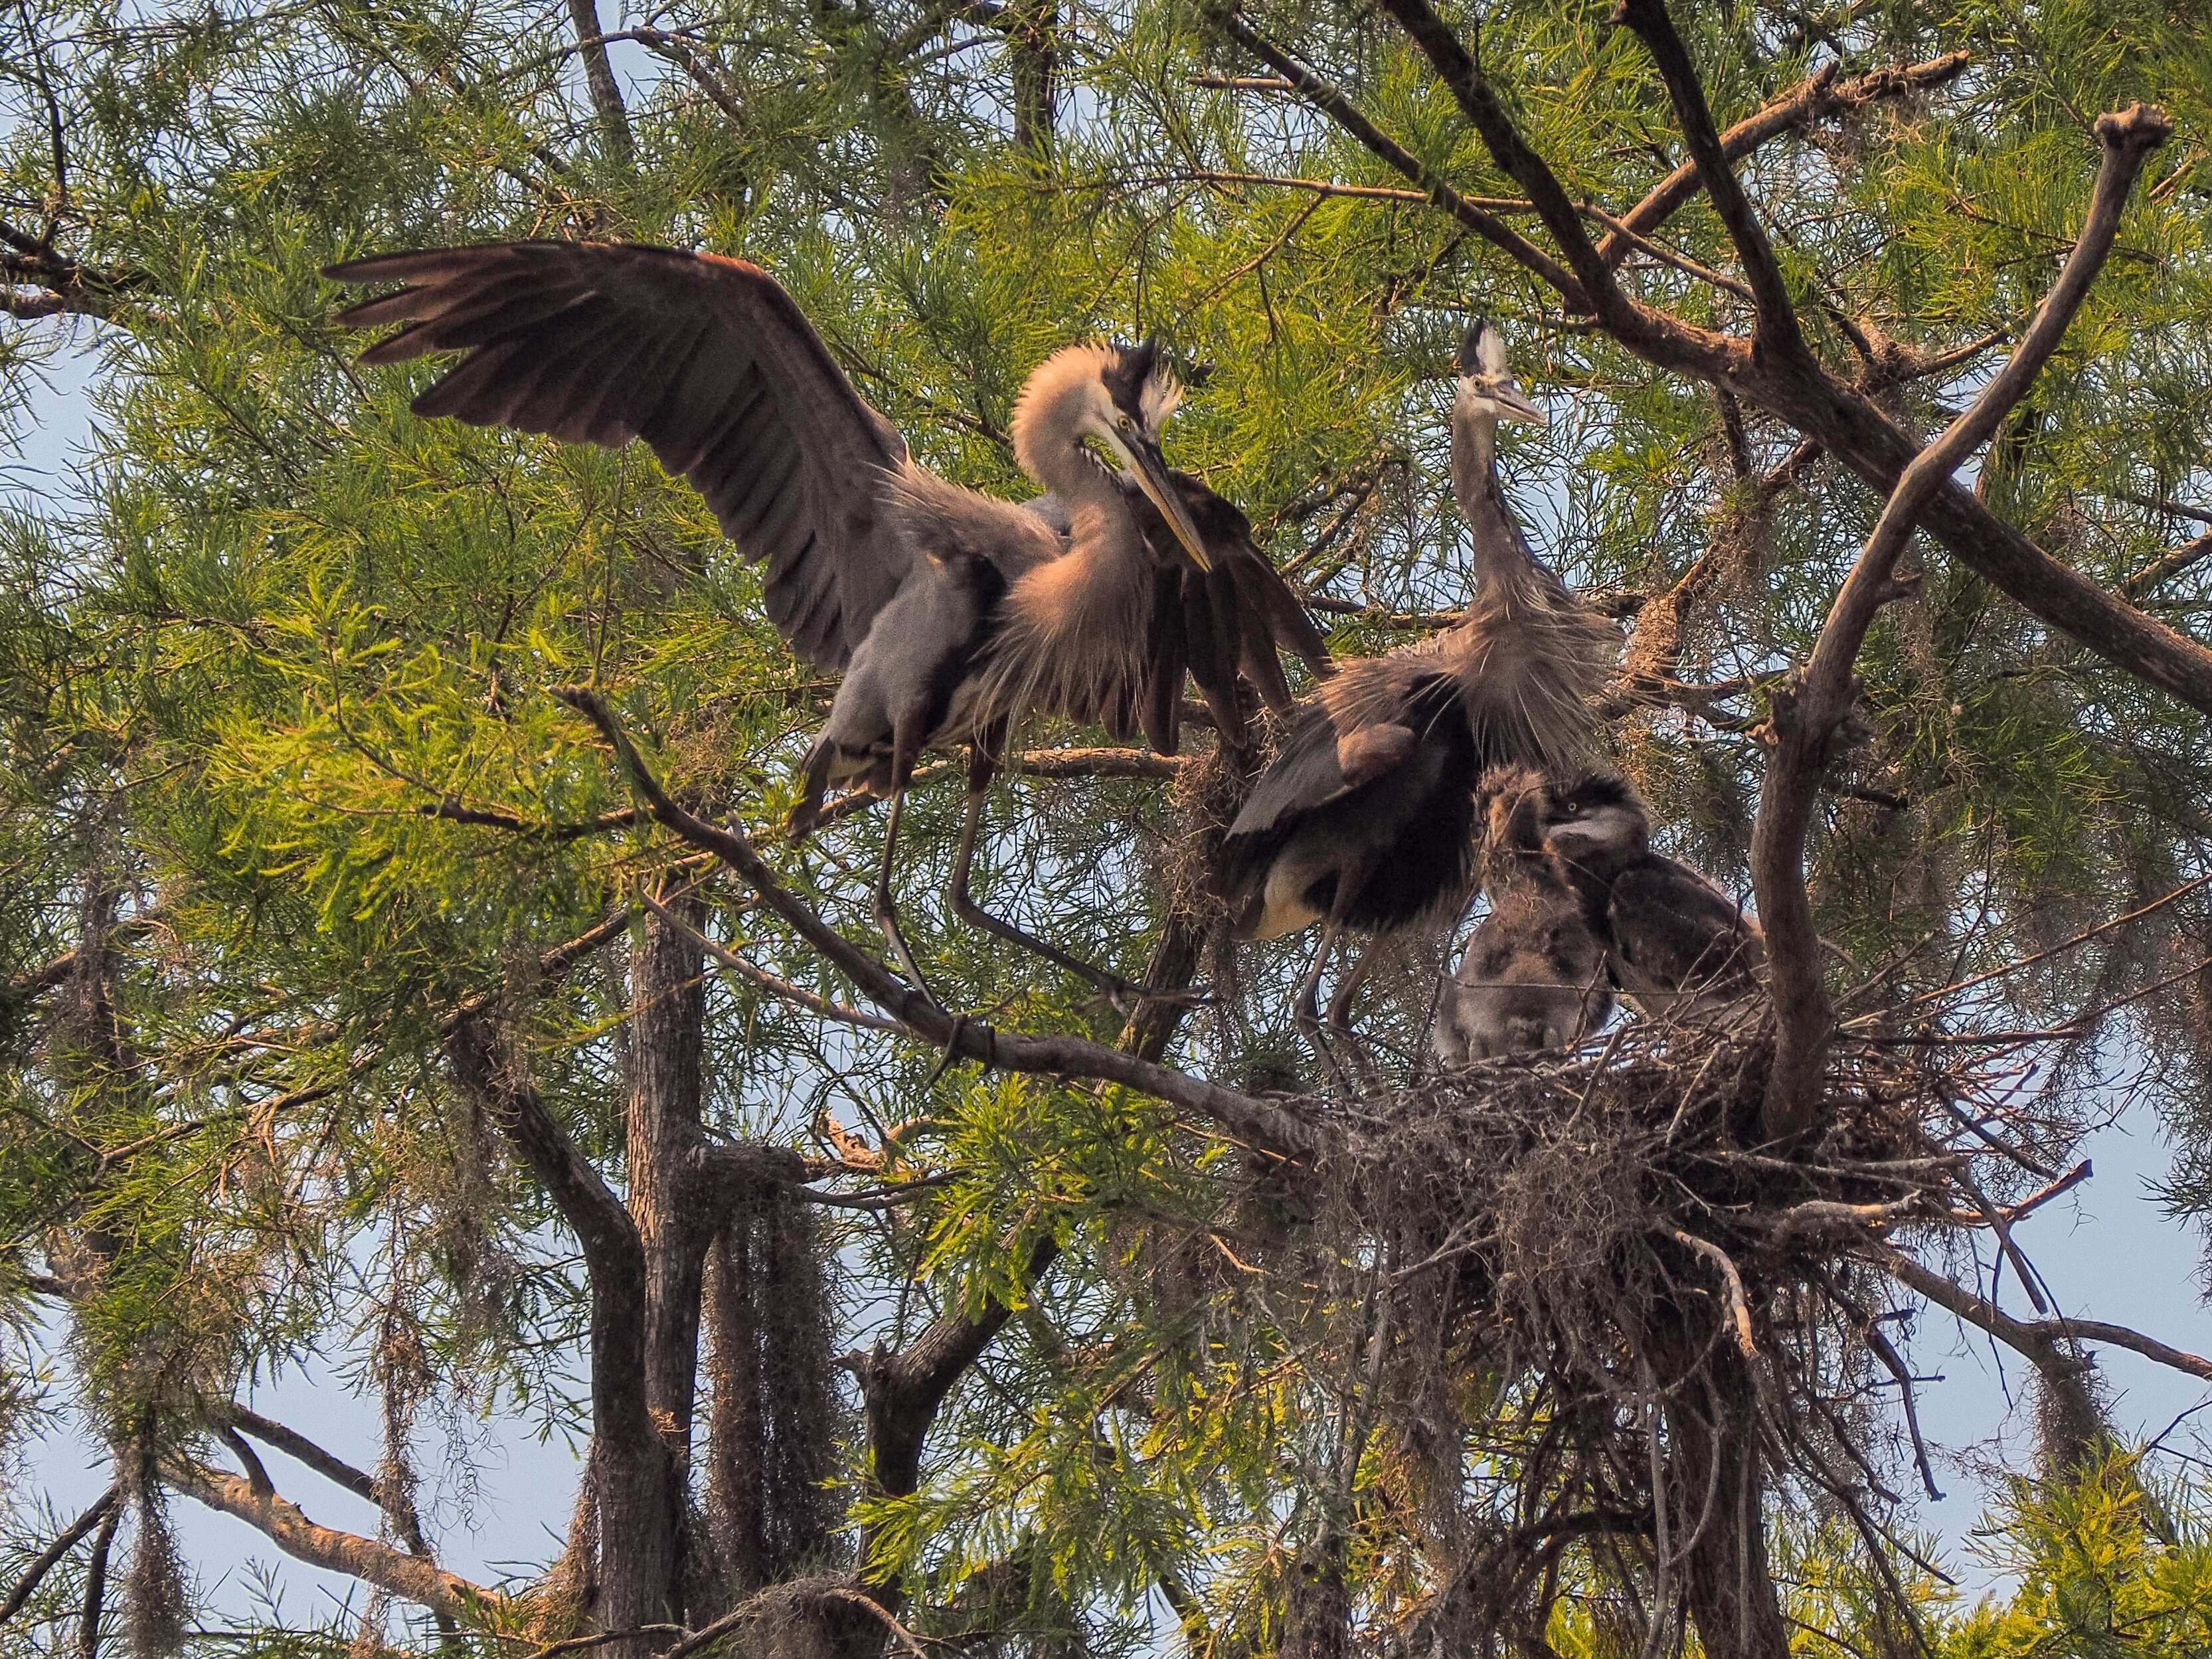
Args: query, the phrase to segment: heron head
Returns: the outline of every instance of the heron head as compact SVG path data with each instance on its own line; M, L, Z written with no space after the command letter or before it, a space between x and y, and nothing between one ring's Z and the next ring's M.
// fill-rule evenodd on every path
M1548 416L1522 392L1512 377L1501 331L1487 318L1478 318L1468 329L1458 353L1459 396L1475 412L1497 419L1547 425Z
M1546 841L1553 851L1571 860L1596 855L1617 858L1638 854L1648 848L1651 827L1650 809L1625 779L1606 772L1588 772L1553 789L1546 817Z
M1094 395L1088 401L1082 437L1091 440L1106 458L1131 477L1169 526L1181 547L1201 572L1211 572L1213 562L1158 447L1160 429L1182 402L1182 390L1151 338L1133 347L1108 347L1101 355Z

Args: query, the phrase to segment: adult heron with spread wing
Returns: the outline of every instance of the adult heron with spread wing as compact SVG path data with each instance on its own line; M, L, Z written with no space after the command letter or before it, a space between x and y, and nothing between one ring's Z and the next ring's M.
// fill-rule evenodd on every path
M1515 385L1497 329L1478 321L1462 342L1451 424L1453 491L1470 526L1477 591L1462 622L1425 641L1345 665L1313 698L1232 824L1224 846L1224 883L1243 936L1271 939L1321 921L1322 939L1297 994L1298 1022L1318 1036L1317 986L1344 930L1380 935L1421 924L1462 902L1473 872L1475 783L1492 765L1556 767L1573 758L1592 730L1589 698L1600 686L1618 634L1582 606L1527 545L1494 476L1498 422L1545 420ZM1341 1027L1368 963L1365 955L1342 980L1329 1007L1330 1024Z
M344 283L404 284L342 313L346 326L407 325L362 354L374 365L456 350L468 355L415 400L416 411L615 447L643 438L666 469L698 487L741 556L761 567L768 616L802 658L846 676L806 769L796 830L811 825L829 781L865 776L892 802L875 893L875 915L908 974L922 982L899 929L890 883L902 796L922 749L968 741L976 754L953 899L960 914L1117 993L1133 988L975 907L965 893L969 860L998 744L1012 719L1042 711L1146 734L1170 752L1185 671L1218 711L1238 708L1237 675L1264 656L1261 695L1287 704L1276 647L1318 658L1320 636L1257 550L1204 532L1218 497L1168 471L1158 431L1180 395L1152 347L1071 346L1038 368L1018 400L1012 429L1017 460L1060 505L1066 535L1045 515L952 484L915 464L900 434L860 397L793 300L763 270L739 259L635 245L532 241L385 254L330 268Z

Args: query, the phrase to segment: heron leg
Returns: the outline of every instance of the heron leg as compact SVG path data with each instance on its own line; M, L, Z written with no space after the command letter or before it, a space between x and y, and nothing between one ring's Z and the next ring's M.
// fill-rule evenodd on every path
M1359 952L1350 970L1342 979L1328 1006L1327 1024L1331 1031L1351 1035L1350 1012L1353 998L1371 969L1376 949L1376 944L1371 943Z
M905 796L922 735L916 722L902 719L895 726L890 775L890 810L886 823L884 851L873 897L873 915L897 962L911 983L943 1012L944 1006L915 963L900 927L892 888L896 846Z
M1343 929L1340 917L1333 909L1323 923L1319 945L1300 984L1294 1005L1294 1024L1346 1093L1357 1092L1356 1084L1334 1052L1325 1031L1318 1000L1318 987Z
M1127 1018L1134 1002L1143 1000L1192 1001L1203 999L1188 992L1155 992L1066 952L980 907L972 897L969 886L973 855L981 829L988 789L995 770L997 733L986 735L972 745L964 818L948 893L954 914L963 921L1044 959L1099 989L1116 1012Z

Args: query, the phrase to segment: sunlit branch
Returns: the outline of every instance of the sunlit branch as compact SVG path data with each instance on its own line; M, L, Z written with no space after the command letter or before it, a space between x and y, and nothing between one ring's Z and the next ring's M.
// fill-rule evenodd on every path
M353 1577L426 1607L461 1620L477 1622L505 1604L501 1595L377 1540L316 1524L295 1505L272 1490L257 1491L253 1483L182 1458L170 1458L163 1463L163 1479L178 1492L256 1528L288 1554L309 1565Z

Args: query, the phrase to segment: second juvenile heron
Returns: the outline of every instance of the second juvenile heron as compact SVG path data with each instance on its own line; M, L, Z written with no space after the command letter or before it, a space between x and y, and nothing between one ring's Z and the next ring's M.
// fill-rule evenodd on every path
M1573 759L1592 729L1589 698L1599 688L1618 634L1584 608L1528 547L1500 492L1494 467L1498 422L1545 420L1514 385L1498 331L1485 320L1469 329L1462 347L1451 423L1453 490L1471 529L1476 592L1462 621L1425 641L1345 665L1311 700L1230 829L1224 848L1224 881L1242 936L1268 939L1321 922L1322 938L1297 994L1299 1024L1319 1034L1318 984L1344 931L1384 934L1432 919L1464 898L1474 857L1474 793L1486 769L1505 762L1553 768ZM1330 1024L1342 1027L1368 961L1365 955L1341 981L1329 1008Z

